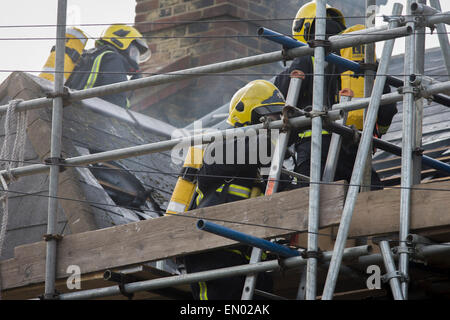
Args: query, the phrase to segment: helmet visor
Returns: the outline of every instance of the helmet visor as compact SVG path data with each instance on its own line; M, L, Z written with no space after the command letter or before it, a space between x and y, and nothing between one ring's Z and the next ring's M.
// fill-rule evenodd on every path
M294 32L299 33L301 30L305 21L305 20L306 19L302 18L298 20L295 20L294 23L293 28Z
M261 117L274 114L281 114L283 109L285 105L283 104L275 104L273 105L267 105L256 108L252 111L252 121L253 123L258 122Z
M129 49L129 56L131 59L132 60L138 64L140 63L140 54L138 47L132 44Z
M136 40L135 38L136 44L140 54L139 57L139 62L137 63L143 63L149 60L151 56L151 51L148 46L145 40L140 38L137 38Z

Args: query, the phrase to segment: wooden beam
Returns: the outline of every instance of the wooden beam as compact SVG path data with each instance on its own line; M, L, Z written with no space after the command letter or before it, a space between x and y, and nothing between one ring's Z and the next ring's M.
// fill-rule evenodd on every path
M398 232L400 220L400 198L401 188L395 188L359 194L356 204L349 233L349 237L362 236L367 236ZM424 190L411 190L411 230L430 230L434 228L438 234L440 229L448 231L446 227L450 226L450 181L422 184L413 186Z
M229 246L237 242L205 232L197 230L195 225L198 218L207 218L236 230L262 238L271 238L294 233L294 230L307 231L309 187L258 198L240 201L223 205L195 210L188 213L189 217L177 216L167 216L99 230L65 236L58 244L57 259L57 279L63 279L69 275L65 272L70 264L79 266L83 274L173 257L190 253L203 251L214 248ZM45 270L45 242L39 242L32 244L16 247L14 258L0 262L0 268L2 290L43 282ZM345 190L344 186L329 185L321 187L321 227L327 227L339 223L345 197ZM223 223L218 220L234 221L239 223Z
M212 234L197 230L195 224L198 218L206 218L239 231L263 238L278 237L294 233L294 229L303 232L307 230L307 208L309 189L305 188L286 192L279 193L269 197L261 197L213 207L195 210L188 213L191 218L176 216L168 216L115 227L66 236L58 245L58 257L57 278L62 279L67 277L66 270L69 265L78 265L84 274L133 265L232 245L236 242ZM399 215L400 189L388 189L359 194L352 220L349 236L367 236L399 232ZM421 234L439 234L446 233L449 238L450 216L449 212L450 200L449 194L450 182L446 181L418 186L422 188L430 188L434 190L412 190L411 231ZM15 288L43 282L45 265L45 242L41 242L17 247L15 251L15 258L0 262L0 274L2 278L2 289ZM345 187L333 185L324 186L321 193L321 228L325 228L339 223L345 197ZM220 222L216 219L240 223Z
M59 279L56 283L56 290L60 293L65 293L82 290L86 290L107 287L115 285L116 283L104 280L102 271L82 275L80 281L80 289L71 290L67 288L66 279ZM158 290L137 292L133 297L137 300L150 299L154 300L159 299L189 299L191 296L189 285L182 285L175 288L162 289ZM128 276L131 282L149 280L171 276L171 274L149 266L141 265L136 266L123 269L115 269L110 271L119 272ZM40 283L27 286L10 289L2 292L2 299L7 300L19 300L32 299L41 296L44 291L44 283ZM112 296L98 299L102 300L124 300L129 299L122 295Z

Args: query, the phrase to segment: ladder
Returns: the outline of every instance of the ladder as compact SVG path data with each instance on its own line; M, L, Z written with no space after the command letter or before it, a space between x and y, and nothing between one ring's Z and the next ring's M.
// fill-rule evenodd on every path
M289 138L290 130L280 130L280 132L275 147L273 157L272 156L270 171L265 192L265 196L271 195L277 192L280 177L282 169ZM293 70L290 75L291 79L286 100L286 105L291 106L296 106L302 82L305 76L303 72L298 70ZM255 289L257 274L250 274L246 276L241 300L252 300ZM249 264L259 263L261 260L262 249L254 247L252 251Z

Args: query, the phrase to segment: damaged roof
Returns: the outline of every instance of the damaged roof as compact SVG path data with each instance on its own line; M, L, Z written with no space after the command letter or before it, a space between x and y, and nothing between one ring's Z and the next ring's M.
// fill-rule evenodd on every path
M180 168L172 162L170 152L160 152L102 164L100 174L90 166L68 167L60 174L58 193L58 229L61 234L76 233L109 227L159 216L164 210L171 195ZM123 109L98 98L92 98L64 107L62 147L62 157L66 158L156 142L170 139L172 133L176 128L166 123L141 114ZM46 232L48 204L48 174L38 174L19 178L9 184L9 218L5 243L1 258L8 258L14 256L14 248L19 245L40 241ZM25 165L41 163L50 155L51 108L41 108L28 111L27 139L25 149ZM53 84L43 79L25 73L15 72L0 87L0 103L3 105L14 99L28 100L44 96L52 90ZM116 195L135 197L138 191L143 191L148 198L135 207L117 205ZM5 119L3 115L0 125L0 143L5 139L4 124Z
M431 101L425 100L423 112L422 142L425 155L444 162L449 162L450 158L449 154L450 142L450 108ZM386 185L396 185L400 184L400 176L401 158L390 154L386 152L377 152L373 159L373 165ZM437 81L443 82L449 80L440 47L426 50L425 57L425 75L430 77ZM396 104L399 111L394 117L388 132L382 138L399 146L402 144L402 127L403 107L401 101ZM391 58L388 73L392 75L404 75L404 55L396 55ZM422 179L428 180L433 179L442 178L447 175L425 166L422 169ZM398 89L392 88L393 91Z

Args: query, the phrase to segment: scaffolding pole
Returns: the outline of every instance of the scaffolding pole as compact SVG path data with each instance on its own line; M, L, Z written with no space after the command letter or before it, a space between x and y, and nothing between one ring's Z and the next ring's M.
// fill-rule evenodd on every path
M307 260L299 256L287 258L281 262L278 260L265 261L254 264L249 264L206 271L163 278L143 281L130 283L122 285L123 290L117 285L108 287L61 294L58 296L60 300L90 299L119 295L124 292L128 294L143 291L147 291L176 286L203 281L218 279L228 277L245 275L251 273L257 273L269 271L279 271L283 268L290 269L305 265ZM345 259L354 260L364 255L369 255L373 249L370 245L346 248L343 255ZM323 261L327 261L332 257L332 252L324 252L322 257Z
M276 32L269 29L264 28L260 28L258 32L260 35L272 41L280 44L286 49L297 48L306 46L307 45L292 38ZM358 74L364 73L361 66L358 62L343 58L335 54L330 54L326 56L326 60L331 63L335 64L339 66L341 72L350 70ZM390 85L398 88L403 86L404 84L402 80L398 78L391 76L387 76L387 83ZM436 102L444 105L450 108L450 99L447 97L441 95L437 95L431 98ZM344 36L352 35L358 32L354 32L338 36L340 39ZM368 35L373 34L360 33L357 37L353 36L353 38L358 38L359 36ZM382 32L386 32L385 30Z
M355 139L357 135L361 134L360 132L349 127L338 124L338 123L326 121L326 126L327 130L337 133L351 139ZM374 147L375 147L397 156L402 157L402 148L394 144L384 140L378 138L372 137ZM425 155L421 155L421 160L423 164L430 167L448 174L450 174L450 165L444 162L436 160L432 158Z
M445 12L440 12L430 15L431 14L425 15L424 14L421 24L425 26L430 28L434 28L438 24L450 24L450 11ZM385 25L369 28L364 30L360 30L345 34L346 35L338 35L330 36L329 40L333 41L338 37L345 36L349 37L353 37L357 35L365 35L373 33L377 33L388 30L388 26L386 23ZM406 23L405 17L401 17L400 21L400 25L404 26ZM432 1L439 1L437 0L429 0ZM385 17L388 19L391 17ZM438 9L439 11L443 10Z
M342 143L342 136L338 133L333 133L331 139L325 164L322 180L325 182L330 182L334 181L337 166ZM340 102L347 102L351 100L354 94L352 90L346 88L340 91ZM338 125L344 126L347 120L347 114L345 111L342 120L338 120Z
M130 157L135 157L147 154L171 150L173 148L182 148L188 146L202 144L211 142L215 138L220 136L224 139L228 138L234 138L237 133L245 133L251 130L257 131L263 129L281 129L285 124L282 119L265 124L261 124L232 129L228 129L204 134L194 135L164 141L108 151L81 156L64 159L62 166L77 166L97 163L101 162L118 160ZM9 172L16 178L29 175L48 172L49 165L39 164L24 166L12 169ZM289 119L289 125L296 128L309 128L311 124L311 118L303 116ZM326 117L332 121L340 119L341 115L341 110L335 110L327 113ZM6 173L6 170L1 170L0 174Z
M322 115L325 53L324 47L301 47L243 58L215 64L95 88L71 92L66 96L64 90L64 59L67 0L58 0L58 26L57 31L54 91L51 98L41 98L18 103L17 110L21 111L53 106L50 160L50 165L35 165L17 168L9 172L16 177L46 172L50 169L49 178L49 191L46 259L44 299L53 299L55 295L57 231L57 209L58 179L61 163L61 148L63 101L75 101L158 85L223 72L314 54L316 58L315 65L313 112L308 116L312 118L299 117L289 121L292 127L305 127L312 126L311 181L320 181L320 168L322 116L331 121L339 119L342 115L338 109ZM353 258L370 253L370 245L345 249L345 244L366 157L368 152L377 111L383 99L397 99L396 94L383 96L382 92L386 79L387 67L392 51L395 38L409 36L417 25L413 20L406 20L406 27L398 27L405 22L405 17L397 18L401 13L402 6L396 2L387 30L378 29L377 34L363 33L358 37L338 36L331 39L331 50L335 50L380 41L386 41L379 69L381 74L376 80L373 95L368 101L368 127L364 129L337 237L334 252L326 252L321 256L324 261L331 261L322 299L327 300L332 298L342 260L349 256ZM141 282L59 295L60 299L92 298L127 293L226 277L270 270L280 270L279 260L247 265ZM109 151L91 155L65 159L65 165L74 166L143 155L149 153L165 151L184 145L208 142L217 137L216 133L197 135L150 144ZM320 183L312 184L310 194L310 209L307 260L296 256L283 261L283 267L292 267L307 264L307 298L316 299L317 247L319 187ZM405 110L407 104L409 109L405 112L404 129L409 141L415 137L409 131L414 129L414 113L410 112L414 105L414 96L411 83L405 78L403 95ZM413 73L415 64L414 55L414 34L406 38L405 69L405 77ZM262 124L243 128L219 131L222 137L234 136L235 130L252 130L281 128L284 124L281 120L268 124ZM409 208L403 198L409 199L410 193L408 189L408 195L402 196L400 238L409 230ZM437 13L424 19L424 25L450 24L450 13ZM411 145L404 145L403 157L408 163L402 164L402 186L410 184L406 172L410 169ZM449 82L429 86L420 92L422 96L429 97L435 92L449 92ZM401 275L407 277L409 253L408 248L401 248L399 252ZM324 40L325 19L319 19L316 23L316 40ZM325 17L325 0L317 0L317 17ZM340 104L342 109L351 108L360 109L365 102L357 101L357 107L353 104ZM403 295L407 298L407 283L402 282ZM0 114L6 112L8 106L0 106ZM412 10L412 0L408 0L408 10ZM421 247L422 254L426 254L427 247ZM431 253L443 252L440 247ZM446 52L441 42L445 60ZM421 6L426 1L420 0Z
M450 93L450 81L445 82L440 82L427 86L421 87L420 91L418 95L425 98L429 98L434 95L441 92L444 93ZM351 111L360 109L368 107L371 99L369 98L361 98L363 99L353 100L349 102L334 104L332 110L340 110ZM382 95L381 101L381 105L398 102L403 100L403 94L396 92Z
M425 73L425 54L426 28L423 26L416 26L416 31L415 35L416 39L415 48L415 70L418 74L423 76ZM414 144L413 146L414 150L421 150L422 144L423 110L424 112L424 99L420 97L417 97L415 103L416 108L415 111L415 125ZM421 182L422 161L420 153L416 152L418 153L413 153L413 176L412 178L413 184L420 184ZM418 0L419 4L426 5L426 0ZM421 84L420 82L416 87Z
M58 71L55 75L54 90L55 98L53 99L52 120L50 158L54 164L50 165L49 182L48 214L47 233L44 237L46 241L46 256L45 279L45 288L44 299L51 299L55 297L56 264L57 260L56 253L58 237L57 226L57 216L58 202L57 198L60 167L57 162L61 155L62 124L63 116L63 99L60 95L64 92L64 77L65 33L66 22L67 0L58 0L58 4L56 42L55 70Z
M400 275L395 268L394 258L393 260L391 249L387 240L381 240L379 244L383 259L386 271L385 279L389 282L393 296L395 300L405 300L403 296L399 279Z
M322 141L322 117L313 117L312 122L311 145L310 176L310 181L308 227L307 261L306 274L306 300L315 300L317 295L317 276L318 254L318 243L320 195L321 167ZM313 113L319 114L325 111L324 107L325 69L325 47L319 45L314 50L314 58L313 101ZM325 41L326 25L326 0L317 0L316 5L315 36L315 41L319 43Z
M415 252L416 256L422 259L427 259L434 256L439 255L447 256L447 258L450 254L450 243L446 243L436 244L432 244L418 247Z
M438 23L437 25L436 23L436 28L440 45L441 49L441 51L447 71L447 76L450 81L450 47L449 40L447 32L446 25L442 23ZM430 5L439 11L443 11L441 9L440 1L438 0L430 0Z
M400 215L400 223L399 238L400 242L399 249L399 270L402 275L401 287L402 291L402 296L406 301L408 298L408 284L409 248L407 244L406 239L409 234L410 223L411 191L413 184L413 154L415 130L415 97L414 88L409 80L409 76L415 73L415 32L405 38L404 73L405 77L403 90L404 96L403 100L402 145L401 172L401 184ZM413 0L408 0L406 9L407 15L411 16L412 12L411 7ZM415 23L413 18L407 25L415 29Z
M343 211L331 262L328 272L324 290L321 300L332 300L342 259L342 254L344 250L354 208L362 179L363 170L367 159L367 155L370 151L370 145L380 103L381 98L386 80L387 71L394 44L394 40L390 40L385 42L378 70L381 75L376 79L366 118L366 123L359 146L345 203ZM402 13L403 6L395 2L393 10L393 17L398 16ZM390 28L396 27L399 24L398 19L394 19L389 22Z
M305 47L298 47L286 51L282 50L218 63L182 70L160 75L156 75L144 78L138 79L77 91L70 91L67 101L72 102L90 98L97 97L164 84L207 75L215 73L227 72L240 69L274 62L290 60L298 57L311 55L315 52L313 48ZM411 33L411 29L407 27L400 27L393 29L380 32L375 35L367 35L359 37L342 37L331 42L331 49L336 50L366 43L381 41L403 37ZM21 102L17 104L17 111L22 111L52 106L52 99L48 98L40 98ZM6 113L8 105L0 105L0 114Z
M300 252L296 250L290 248L276 243L247 234L226 227L203 219L199 219L197 223L197 229L208 232L230 239L234 240L246 245L251 246L258 248L262 250L266 250L286 258L286 257L290 257L299 256Z
M111 161L158 152L167 151L181 144L185 144L194 143L194 137L199 140L199 136L190 136L188 137L175 139L126 148L113 150L89 155L69 158L65 159L65 164L69 166L85 165L105 161ZM341 119L341 111L347 112L360 109L365 108L370 104L370 98L365 98L342 103L335 104L332 111L328 111L327 116L331 121ZM49 170L49 165L39 164L24 166L11 169L10 172L15 178L36 174L45 173ZM430 85L422 88L420 94L423 97L428 97L441 92L450 92L450 81ZM403 100L403 95L399 93L390 93L382 96L381 100L381 104L387 104ZM303 117L289 119L291 126L306 127L311 123L310 119ZM283 125L281 121L275 121L270 123L267 128L272 129L279 129ZM244 130L251 129L258 130L264 128L263 124L245 127L237 129ZM222 132L224 137L233 135L235 129L229 129ZM211 139L213 134L203 135L204 140ZM441 163L445 166L441 169L448 172L446 163ZM1 170L0 174L6 175L6 170ZM424 160L427 157L423 156Z
M119 160L128 157L137 156L157 152L167 151L179 144L186 143L193 143L194 135L190 137L168 140L155 143L108 151L89 155L70 158L65 159L65 164L72 166L91 164L103 161ZM368 107L371 98L365 98L344 103L335 104L332 111L329 111L327 115L330 120L337 120L341 118L340 111L346 112ZM15 178L48 172L48 165L40 164L34 164L11 169L10 172ZM450 91L450 81L438 83L427 86L422 89L420 94L424 97L428 97L437 93ZM381 104L386 104L400 101L403 99L403 95L399 93L390 93L382 96L381 100ZM295 118L289 120L293 126L308 126L309 120L303 117ZM268 128L281 128L282 124L280 120L277 124L276 120L270 124ZM244 130L252 128L256 130L263 128L263 124L259 125L240 128ZM233 131L228 130L228 133L224 132L224 136L233 134ZM449 172L446 168L448 164L442 163L444 166L442 170ZM205 139L210 139L212 135L204 135ZM6 174L6 170L1 170L0 174ZM427 157L423 156L424 160Z
M366 29L375 27L376 7L376 0L366 0L365 25ZM366 156L368 157L366 163L363 179L363 186L361 187L361 191L367 192L371 190L372 158L372 154L370 153ZM372 70L369 69L364 71L364 97L369 97L371 96L375 79L376 71ZM364 56L364 63L373 65L376 61L375 48L375 43L370 43L365 45ZM366 114L367 110L364 110L364 121L365 123Z

